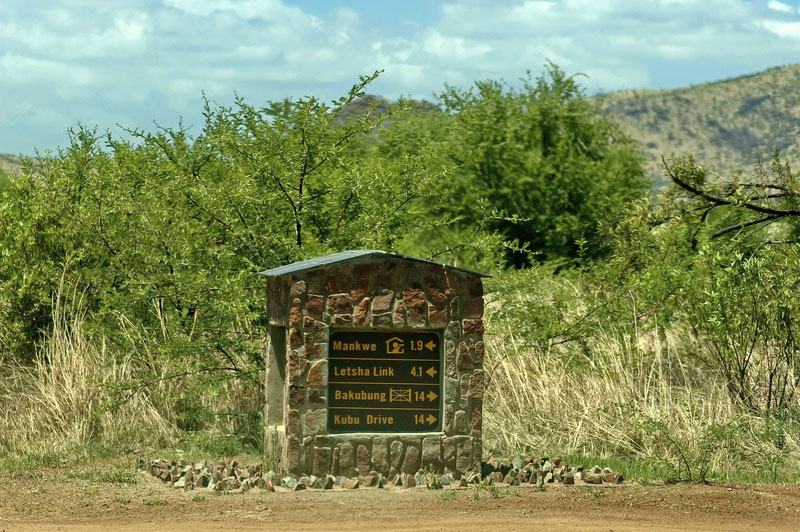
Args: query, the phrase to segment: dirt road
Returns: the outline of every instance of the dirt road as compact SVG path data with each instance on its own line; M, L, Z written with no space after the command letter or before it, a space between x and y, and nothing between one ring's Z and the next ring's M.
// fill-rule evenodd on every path
M45 531L76 531L255 530L291 530L306 531L345 530L352 532L373 530L426 531L541 530L576 531L637 531L641 530L690 531L795 531L800 530L800 486L724 485L683 484L660 486L623 485L594 487L553 485L542 491L534 487L499 488L495 499L490 491L465 488L453 490L404 489L371 489L289 492L266 492L255 489L245 493L223 494L206 490L185 491L172 489L143 473L107 471L93 466L0 474L0 532Z

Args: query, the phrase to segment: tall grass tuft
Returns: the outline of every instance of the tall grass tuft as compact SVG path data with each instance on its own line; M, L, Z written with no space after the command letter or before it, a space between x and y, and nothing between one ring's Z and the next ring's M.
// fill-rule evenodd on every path
M99 445L111 449L123 449L155 444L167 438L171 430L168 410L152 401L149 393L140 393L112 409L107 384L133 379L133 367L129 358L112 353L104 339L95 339L88 336L85 329L85 314L79 293L65 299L59 292L51 327L38 347L33 364L26 366L13 362L3 367L0 379L0 456L33 456L58 458L81 453L90 445Z
M800 459L796 427L751 415L732 401L722 380L699 369L687 353L688 331L656 331L629 335L599 331L582 345L560 344L543 349L528 346L501 320L491 322L486 364L489 380L484 415L484 448L499 453L530 452L619 457L656 462L670 466L674 478L709 479L716 471L735 472L738 477L751 472L763 480L778 479L780 470Z

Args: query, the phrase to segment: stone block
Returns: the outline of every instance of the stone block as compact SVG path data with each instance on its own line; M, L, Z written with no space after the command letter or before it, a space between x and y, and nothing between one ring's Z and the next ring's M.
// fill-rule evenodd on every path
M405 305L407 309L424 309L427 305L427 304L423 288L416 284L414 284L405 287L402 292Z
M472 376L471 373L466 373L461 376L460 381L460 406L463 410L468 407L469 391L469 387L470 381Z
M405 316L406 312L405 305L402 299L395 302L394 308L392 314L392 321L393 325L397 326L401 326L405 324Z
M447 312L444 307L428 306L428 314L429 322L431 327L444 327L447 323Z
M458 443L457 447L456 470L463 474L470 470L472 466L472 438L465 438L464 440Z
M322 359L326 359L328 356L328 343L313 343L311 354L309 358L316 360Z
M329 326L323 321L318 320L314 322L314 342L318 344L327 344L329 337Z
M463 312L462 317L470 319L479 319L483 317L484 311L484 303L481 297L468 299L463 306Z
M295 298L292 302L290 309L289 316L289 325L294 327L299 326L302 320L302 303L299 298Z
M356 305L353 312L353 321L358 324L363 325L367 325L369 321L370 298L365 298Z
M337 275L332 275L326 278L324 285L324 290L329 293L336 293L345 292L350 282L347 276L339 274L335 274Z
M355 449L351 443L346 440L339 448L339 468L341 471L345 471L350 468L355 466L356 462L355 461Z
M385 475L388 474L390 467L390 458L388 448L388 440L384 438L375 438L373 441L371 462L373 469Z
M466 412L462 410L455 411L454 420L454 428L456 433L463 434L467 434L467 416Z
M407 308L407 314L409 325L416 327L421 327L425 326L426 320L426 308L418 309L420 308Z
M398 440L396 440L391 443L390 450L390 463L391 467L399 470L402 462L403 456L404 446L402 442Z
M287 471L297 471L300 464L300 442L298 438L294 436L287 436L286 440L286 444L284 447L284 456L282 461Z
M458 401L459 393L459 382L457 379L447 376L444 380L444 397L445 403L454 404Z
M294 384L290 384L288 394L288 403L290 407L297 408L301 406L305 403L306 397L306 390L304 386Z
M383 289L378 292L373 299L372 310L374 314L386 313L390 311L394 294L391 290Z
M308 400L309 404L319 405L327 403L325 399L324 392L314 389L310 389L308 395Z
M308 470L312 467L313 455L313 436L305 436L302 443L302 451L303 459L302 466L304 470Z
M470 378L469 387L469 397L479 399L483 398L484 392L484 372L481 370L475 370Z
M297 298L302 296L306 291L306 283L303 281L298 281L293 283L290 292L290 297Z
M350 314L352 311L352 305L349 294L345 293L340 293L338 294L332 294L328 296L326 309L329 314Z
M393 317L392 313L388 313L382 314L377 315L373 313L371 320L371 325L374 327L389 327L393 325Z
M332 324L336 326L345 326L352 325L352 318L351 314L335 314L332 318Z
M433 470L438 472L442 470L442 449L441 437L436 436L424 437L422 443L422 467L432 466Z
M455 342L452 340L444 340L444 352L445 372L447 376L453 378L457 377L457 372L456 353Z
M366 279L362 279L351 284L349 291L352 305L356 305L359 301L365 297L369 290L369 281Z
M474 367L472 358L467 343L462 341L459 344L457 357L456 362L457 368L461 371L472 371L473 367Z
M311 317L319 319L322 315L324 308L324 298L320 295L308 295L306 302L305 309L306 313Z
M428 285L428 292L430 300L433 304L438 305L443 305L448 301L448 296L437 286L433 286L431 282Z
M463 332L465 336L469 336L474 335L482 336L484 333L484 325L482 319L465 319L462 321L463 327Z
M303 346L304 341L302 333L296 328L291 328L288 333L289 337L289 344L291 348L295 349Z
M362 445L358 445L356 455L356 462L359 475L366 475L371 470L370 463L371 455L369 450L366 445L360 444Z
M419 457L420 453L418 448L413 446L407 446L401 469L402 472L408 474L412 475L420 468Z
M483 365L485 358L485 347L484 342L480 341L474 345L474 361L476 365Z
M329 447L322 447L314 446L314 455L312 467L312 473L317 476L322 477L331 473L332 462L332 449Z
M340 470L340 449L341 448L337 447L333 449L332 463L331 467L331 471L333 475L338 475Z
M482 400L478 399L473 399L471 407L471 436L480 436L482 432Z
M448 403L444 405L444 430L449 436L456 432L455 427L455 407L453 403Z
M445 339L455 340L459 339L461 335L461 327L459 321L450 321L447 325L445 332Z
M303 428L304 434L310 436L325 432L327 428L327 410L323 408L323 409L310 410L305 413L303 420Z
M300 415L299 411L291 408L286 410L286 426L285 424L286 434L300 436Z
M316 387L326 386L327 384L328 371L327 366L327 360L318 360L312 364L309 370L307 380L309 386Z

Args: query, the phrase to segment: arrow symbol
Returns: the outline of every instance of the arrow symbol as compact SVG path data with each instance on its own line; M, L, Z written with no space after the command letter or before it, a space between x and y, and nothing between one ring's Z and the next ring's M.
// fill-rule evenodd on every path
M426 419L430 425L433 425L437 420L438 419L430 414L429 414L427 418Z
M425 344L425 347L429 350L433 351L435 349L436 345L436 343L432 340Z
M431 391L430 390L427 394L427 397L429 401L431 401L435 400L438 396L437 394Z
M437 372L437 371L434 367L430 367L426 372L431 378L434 378Z

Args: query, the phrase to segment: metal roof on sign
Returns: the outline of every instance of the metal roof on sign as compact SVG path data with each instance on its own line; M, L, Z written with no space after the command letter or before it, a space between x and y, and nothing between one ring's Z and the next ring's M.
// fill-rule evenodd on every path
M377 250L349 250L340 252L293 263L286 265L258 272L259 275L270 277L277 277L309 270L328 265L359 258L372 256L379 257L389 257L435 265L449 270L453 270L476 276L482 278L487 278L492 277L486 274L428 260L414 257Z

